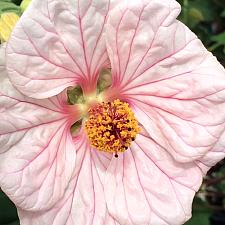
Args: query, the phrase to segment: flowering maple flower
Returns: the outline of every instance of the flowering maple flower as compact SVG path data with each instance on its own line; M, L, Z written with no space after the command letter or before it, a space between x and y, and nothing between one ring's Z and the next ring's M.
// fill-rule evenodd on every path
M17 206L21 225L180 225L191 217L191 206L194 195L201 185L202 178L209 168L225 156L225 70L204 47L199 39L183 24L176 19L181 7L175 0L123 0L119 1L101 0L33 0L17 24L8 43L6 52L7 72L5 68L4 48L1 49L0 111L1 115L0 126L0 185L3 190Z

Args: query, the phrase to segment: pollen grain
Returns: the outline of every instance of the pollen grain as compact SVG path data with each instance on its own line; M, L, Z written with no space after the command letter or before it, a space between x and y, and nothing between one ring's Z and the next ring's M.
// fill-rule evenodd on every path
M85 129L90 141L91 146L101 151L109 152L115 154L115 157L118 157L118 152L123 152L127 150L135 139L140 130L137 119L135 117L133 112L128 103L120 101L121 100L117 99L112 102L110 102L98 104L89 109L88 113L89 117L85 123Z

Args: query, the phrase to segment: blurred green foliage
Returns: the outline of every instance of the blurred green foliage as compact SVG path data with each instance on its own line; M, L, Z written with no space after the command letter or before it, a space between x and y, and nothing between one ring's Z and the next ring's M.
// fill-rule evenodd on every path
M182 11L179 17L179 19L188 26L191 30L197 34L209 51L210 49L213 53L224 66L225 64L225 1L219 0L178 0L182 7ZM19 225L16 209L11 201L0 191L0 225ZM211 211L207 206L206 202L202 202L200 199L196 198L193 205L193 216L191 220L186 223L186 225L209 225L208 219L211 213ZM10 3L8 7L18 12L18 6L16 6L21 4L21 0L0 0L0 8L6 3ZM221 182L216 184L214 188L219 191L225 191L225 182L224 180ZM225 167L214 176L223 176L225 173ZM17 5L11 4L11 3L15 3Z
M193 214L192 218L184 225L209 225L209 217L211 214L211 210L207 207L206 206L205 202L202 201L198 198L196 198L193 204L193 210L192 214Z
M177 0L182 6L182 11L179 17L179 19L189 27L193 32L197 34L209 51L213 53L224 66L225 64L225 56L224 58L225 50L225 1L219 0Z
M13 12L19 15L20 17L21 13L21 10L19 6L13 3L9 0L0 0L0 15L5 12Z
M14 205L13 204L4 193L3 193L0 188L0 225L19 225L19 223L17 215L17 211Z

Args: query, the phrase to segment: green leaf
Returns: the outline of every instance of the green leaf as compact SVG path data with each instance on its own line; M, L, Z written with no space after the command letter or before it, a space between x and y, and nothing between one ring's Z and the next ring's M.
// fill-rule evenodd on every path
M29 5L31 1L32 0L23 0L21 3L20 7L21 7L22 12L24 12Z
M9 12L13 12L19 15L20 17L21 13L21 8L15 4L8 0L1 0L0 3L0 16L2 13Z
M19 225L18 217L17 215L17 211L15 206L4 193L3 193L0 188L0 224L3 225Z
M204 21L204 17L202 11L201 11L197 8L191 7L193 8L190 8L188 13L189 19L189 25L190 27L194 27L202 21Z
M189 12L189 15L195 19L195 20L199 21L203 21L204 19L203 13L198 9L196 8L191 8Z
M225 10L221 13L221 17L225 17Z
M212 36L211 39L214 43L215 42L217 43L213 46L215 46L214 49L210 48L210 50L213 50L216 48L220 47L218 46L223 46L224 48L223 52L224 51L225 54L225 32L222 33L217 35Z
M215 5L212 0L203 0L205 1L199 0L192 0L194 1L188 0L183 0L182 10L182 14L180 15L179 19L183 22L190 28L198 27L196 26L199 25L200 22L212 22L218 14L217 13L215 9Z
M4 225L20 225L20 223L18 219L17 221L11 222L13 223L1 224Z
M77 86L73 88L68 88L67 93L68 99L68 103L72 105L76 104L80 104L84 103L84 100L82 88L79 86Z
M190 8L194 8L200 11L203 17L204 21L213 21L213 20L216 15L216 11L214 5L214 3L210 0L211 1L206 0L202 1L203 0L196 0L192 2L190 2Z
M211 214L211 210L208 209L205 203L198 198L195 198L193 205L193 213L192 218L184 225L209 225L209 217Z
M22 1L23 0L11 0L12 2L18 5L20 5Z

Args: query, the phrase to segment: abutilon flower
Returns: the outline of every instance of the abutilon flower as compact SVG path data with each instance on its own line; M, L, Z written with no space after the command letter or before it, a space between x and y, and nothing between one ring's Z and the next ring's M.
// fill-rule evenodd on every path
M180 6L175 0L123 0L119 1L101 0L33 0L17 24L7 45L5 70L4 48L1 49L0 113L0 185L3 190L17 206L21 225L180 225L191 217L191 206L194 194L200 187L203 176L209 168L224 157L225 148L225 70L204 47L199 39L183 24L176 19L180 11Z

